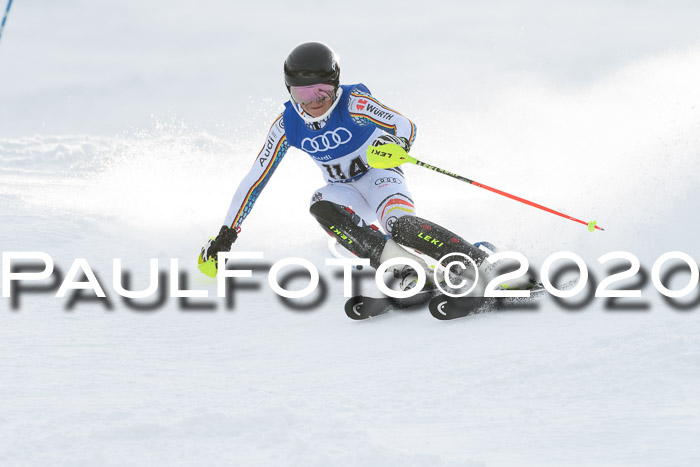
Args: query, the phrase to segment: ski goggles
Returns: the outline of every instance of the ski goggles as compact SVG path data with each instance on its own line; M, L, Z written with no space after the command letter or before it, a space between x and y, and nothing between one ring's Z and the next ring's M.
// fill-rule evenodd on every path
M297 103L303 105L307 105L313 103L319 103L332 98L335 90L335 86L331 84L314 84L316 85L302 86L290 86L290 93L293 100Z

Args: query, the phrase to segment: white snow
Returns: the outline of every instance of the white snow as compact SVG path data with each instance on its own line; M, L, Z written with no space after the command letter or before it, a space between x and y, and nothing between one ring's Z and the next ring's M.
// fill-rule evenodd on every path
M86 258L108 295L109 303L54 298L54 292L20 292L18 308L7 297L0 300L0 465L376 465L380 466L633 465L696 465L700 460L700 347L699 288L683 300L688 309L669 306L648 279L655 260L667 251L683 251L699 261L697 208L700 194L694 179L700 168L700 46L696 25L700 7L694 2L676 2L673 8L651 2L467 2L320 5L205 2L45 2L15 1L0 43L0 250L48 252L63 277L75 258ZM585 227L415 167L405 168L420 213L474 241L486 240L526 254L536 269L554 251L573 251L587 261L594 286L611 272L596 259L610 251L629 251L639 257L647 281L629 280L618 285L642 290L642 299L621 300L649 307L615 311L600 297L570 311L549 299L536 311L486 314L452 322L438 322L424 308L354 323L343 312L342 282L325 263L327 237L307 213L308 199L323 182L309 158L294 150L288 154L245 224L234 251L264 251L263 266L293 255L314 262L329 290L321 305L306 311L290 310L268 287L265 267L247 281L260 287L233 291L234 307L216 297L216 283L197 272L195 258L205 239L217 232L236 185L249 168L285 96L281 62L292 47L308 39L326 41L340 53L344 82L364 82L379 98L411 117L419 127L413 154L420 159L585 220L596 219L607 231L590 234ZM188 310L174 297L149 312L128 308L112 287L112 258L120 258L136 289L148 286L148 258L157 258L164 273L176 257L190 287L209 291L211 310ZM687 267L667 285L678 290L688 282Z

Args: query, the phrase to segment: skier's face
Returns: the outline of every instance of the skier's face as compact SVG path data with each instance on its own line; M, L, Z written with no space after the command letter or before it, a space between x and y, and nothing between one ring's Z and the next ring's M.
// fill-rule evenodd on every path
M327 99L321 102L316 102L308 104L301 104L302 109L308 114L314 117L319 117L326 113L330 108L333 102L331 99Z
M290 92L292 99L300 105L305 112L313 117L319 117L326 113L330 108L334 100L335 88L332 84L324 83L305 86L294 86L290 87Z

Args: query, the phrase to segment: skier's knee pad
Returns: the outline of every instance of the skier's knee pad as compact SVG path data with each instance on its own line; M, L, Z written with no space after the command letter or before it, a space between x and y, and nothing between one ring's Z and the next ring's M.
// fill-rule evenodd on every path
M322 200L312 204L310 208L310 212L327 232L339 242L344 247L358 257L370 259L371 267L379 267L381 254L386 242L386 237L373 226L367 224L351 209L329 201Z
M419 251L437 260L451 253L463 253L470 257L479 266L487 255L482 251L456 234L437 224L417 216L404 216L399 218L393 226L392 237L396 242L408 247Z

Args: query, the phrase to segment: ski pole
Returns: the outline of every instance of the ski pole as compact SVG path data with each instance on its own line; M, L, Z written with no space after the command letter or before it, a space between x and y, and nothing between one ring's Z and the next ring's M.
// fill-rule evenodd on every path
M12 2L12 0L9 0L3 17L2 23L0 23L0 38L1 38L4 27L9 13Z
M379 146L369 146L367 150L367 158L370 165L375 168L391 168L396 167L404 163L411 163L457 179L470 184L534 207L570 220L587 226L589 231L592 232L596 229L603 231L604 229L598 226L595 220L588 222L575 218L560 212L525 199L475 181L451 172L420 161L413 157L407 154L405 150L398 145L390 143Z

